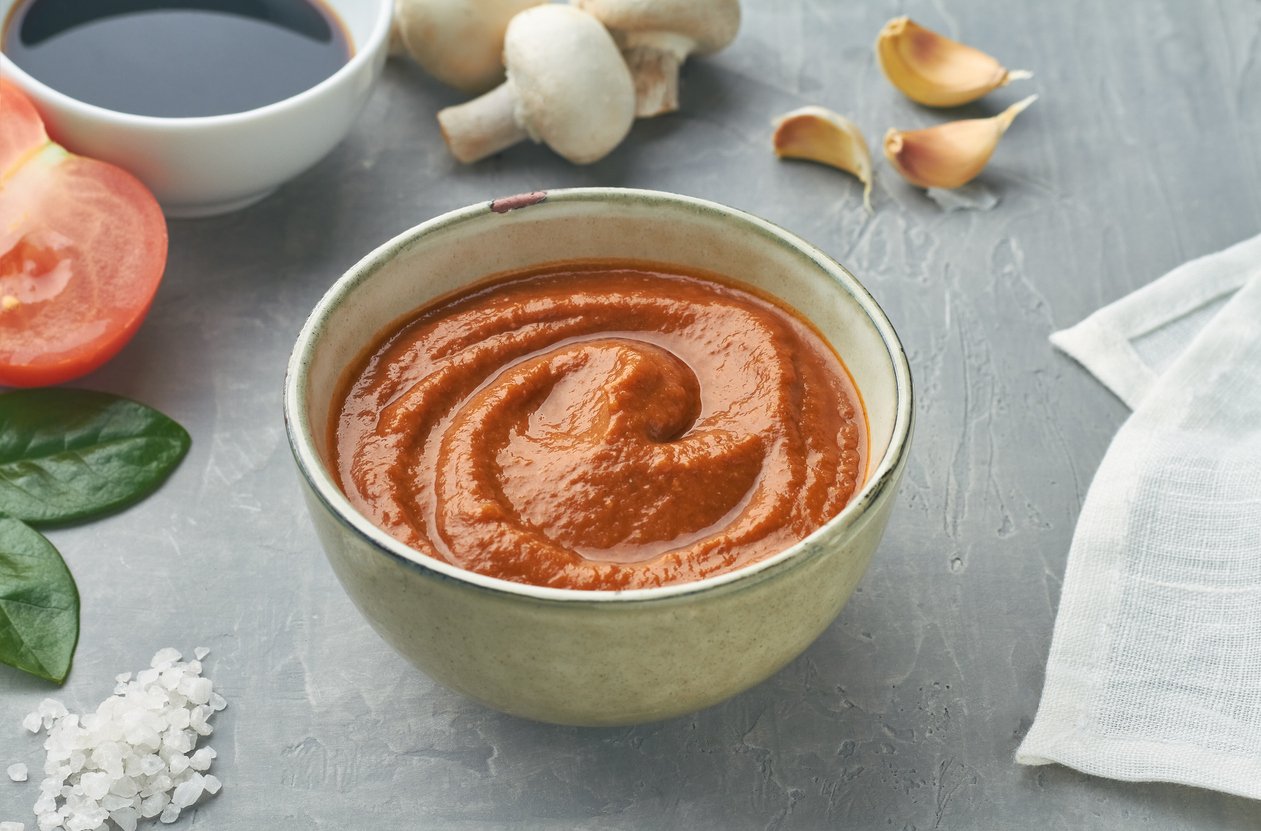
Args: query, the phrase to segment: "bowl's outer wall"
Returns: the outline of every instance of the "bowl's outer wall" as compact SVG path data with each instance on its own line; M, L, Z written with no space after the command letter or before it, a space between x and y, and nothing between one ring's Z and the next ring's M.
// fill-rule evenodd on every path
M508 713L545 721L584 725L637 723L669 717L711 705L762 680L803 651L833 620L865 571L887 521L907 457L894 442L899 414L909 419L909 377L900 397L894 364L904 359L896 342L888 346L849 288L838 287L834 264L777 237L781 233L707 203L640 191L561 192L547 202L499 215L482 206L444 216L419 233L407 232L366 257L321 302L298 343L291 372L306 377L305 388L288 390L301 409L289 408L290 430L309 439L317 461L305 465L308 505L330 563L357 606L388 643L437 680ZM404 313L487 274L560 259L604 256L643 259L712 269L781 297L810 317L844 357L867 403L873 467L891 457L898 461L875 488L865 488L846 511L787 557L771 558L760 570L727 583L654 599L596 600L548 599L476 585L390 539L355 512L327 475L329 416L346 366Z
M643 723L684 714L715 704L765 679L802 652L835 618L865 571L884 530L902 472L902 468L845 538L821 539L777 569L713 591L655 601L582 604L524 600L428 573L383 553L328 512L304 482L304 488L318 534L334 570L356 606L390 645L436 680L504 712L546 722L589 726Z

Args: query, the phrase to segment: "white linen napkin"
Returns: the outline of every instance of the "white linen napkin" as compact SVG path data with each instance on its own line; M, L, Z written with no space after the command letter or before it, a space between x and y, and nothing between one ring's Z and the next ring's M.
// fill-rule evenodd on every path
M1040 706L1033 724L1015 756L1021 764L1061 763L1091 774L1124 780L1177 782L1261 799L1261 240L1260 236L1187 264L1051 338L1053 344L1076 359L1134 410L1109 447L1086 497L1071 546Z

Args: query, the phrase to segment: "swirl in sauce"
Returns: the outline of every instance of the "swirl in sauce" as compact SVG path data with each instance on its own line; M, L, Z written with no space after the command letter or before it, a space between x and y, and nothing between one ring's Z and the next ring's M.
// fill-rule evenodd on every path
M425 554L469 570L517 582L574 589L619 589L652 587L705 578L755 562L798 542L838 513L853 495L865 470L866 432L859 395L838 357L815 330L778 303L710 277L615 262L564 264L496 280L431 304L381 342L351 374L331 430L339 484L355 506L385 531Z

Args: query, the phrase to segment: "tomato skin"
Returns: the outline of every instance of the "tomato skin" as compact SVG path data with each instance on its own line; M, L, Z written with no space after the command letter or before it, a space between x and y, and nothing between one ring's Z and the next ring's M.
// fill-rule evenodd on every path
M0 79L0 231L0 385L29 387L63 383L93 371L114 356L134 335L148 311L163 274L167 252L167 228L159 204L143 184L128 172L107 163L70 154L48 139L36 110L27 98L9 82Z

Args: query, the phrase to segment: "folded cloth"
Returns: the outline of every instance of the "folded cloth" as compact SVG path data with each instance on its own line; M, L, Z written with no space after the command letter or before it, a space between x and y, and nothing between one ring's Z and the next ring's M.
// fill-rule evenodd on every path
M1261 235L1220 253L1192 261L1052 338L1052 343L1076 359L1135 410L1110 445L1086 497L1071 546L1041 700L1035 720L1015 756L1021 764L1061 763L1091 774L1125 780L1178 782L1261 799L1261 239Z

